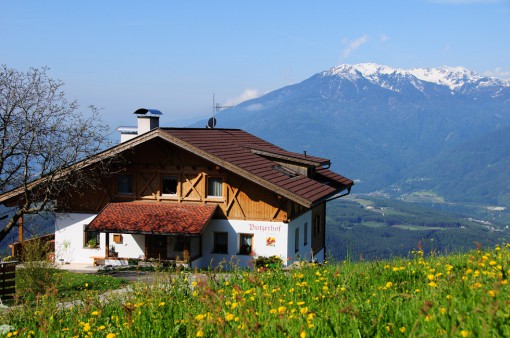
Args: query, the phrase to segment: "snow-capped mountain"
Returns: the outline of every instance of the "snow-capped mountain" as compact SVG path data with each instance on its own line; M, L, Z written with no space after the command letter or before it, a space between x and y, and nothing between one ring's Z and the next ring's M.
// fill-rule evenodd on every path
M434 189L437 185L445 186L444 179L450 180L448 186L487 186L496 177L507 177L494 173L476 176L490 171L472 171L485 165L491 168L507 168L496 163L503 159L505 152L500 156L483 156L479 153L467 156L455 163L456 170L434 159L448 160L450 152L460 149L464 153L480 142L492 142L496 138L486 136L507 127L510 131L510 81L482 76L462 67L416 68L408 70L367 63L354 65L341 65L316 74L299 83L281 88L256 99L243 102L234 108L223 111L217 115L218 127L241 128L283 147L298 152L304 151L331 159L333 168L348 177L360 180L355 189L359 193L388 187L403 180L416 180L419 167L419 177L427 177L425 189ZM498 203L500 196L509 196L504 187L510 186L510 175L508 181L491 184L490 203ZM508 158L510 160L510 138L505 138L501 143L477 148L487 151L495 147L509 149ZM440 169L449 167L449 172L455 172L455 178ZM456 185L455 179L464 182ZM204 121L196 126L203 127ZM510 197L507 203L510 209Z
M407 78L419 91L424 90L423 82L427 82L447 87L452 91L458 91L463 87L469 85L489 87L490 86L503 86L510 87L510 82L492 77L485 77L463 67L449 67L445 66L436 68L416 68L408 69L394 68L387 66L370 63L362 63L353 65L341 65L322 72L321 76L338 76L353 81L359 80L361 76L375 84L379 85L387 89L398 91L398 89L392 86L389 79L396 78Z

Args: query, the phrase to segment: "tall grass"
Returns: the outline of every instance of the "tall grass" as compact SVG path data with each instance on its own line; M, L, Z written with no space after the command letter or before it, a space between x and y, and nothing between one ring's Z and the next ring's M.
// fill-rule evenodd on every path
M49 336L142 337L337 337L387 337L442 336L451 337L510 336L510 289L508 285L510 244L489 250L479 250L457 255L423 258L423 251L415 251L413 258L361 263L342 262L322 265L308 265L292 271L271 270L262 272L236 270L228 273L210 272L198 275L185 273L163 274L153 284L135 284L130 292L112 297L103 303L94 297L83 299L83 304L72 308L60 308L50 300L33 305L28 304L1 315L1 324L12 325L11 335L45 337Z

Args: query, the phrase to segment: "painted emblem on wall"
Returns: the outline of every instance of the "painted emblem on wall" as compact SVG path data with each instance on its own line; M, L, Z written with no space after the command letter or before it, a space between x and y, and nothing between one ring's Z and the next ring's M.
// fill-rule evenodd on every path
M276 242L276 238L274 237L266 237L266 246L271 247L275 247Z

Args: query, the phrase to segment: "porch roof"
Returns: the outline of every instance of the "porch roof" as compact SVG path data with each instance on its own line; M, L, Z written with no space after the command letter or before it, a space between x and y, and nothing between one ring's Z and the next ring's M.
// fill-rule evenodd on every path
M164 234L197 235L201 234L211 219L218 205L189 205L157 203L127 202L122 203L109 203L92 221L86 229L93 231L125 233L146 234Z

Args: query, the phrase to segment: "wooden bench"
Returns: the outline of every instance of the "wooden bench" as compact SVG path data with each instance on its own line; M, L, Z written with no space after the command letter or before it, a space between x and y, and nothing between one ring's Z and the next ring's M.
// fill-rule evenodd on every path
M113 257L95 256L94 256L89 257L93 259L93 266L97 266L99 265L98 261L103 260L106 262L107 261L126 261L124 262L128 263L129 258L119 257ZM129 265L127 264L118 264L121 265ZM113 264L111 265L115 265L117 264Z
M106 258L107 257L93 256L89 257L93 259L93 266L97 266L99 265L98 262L100 260L105 260Z

